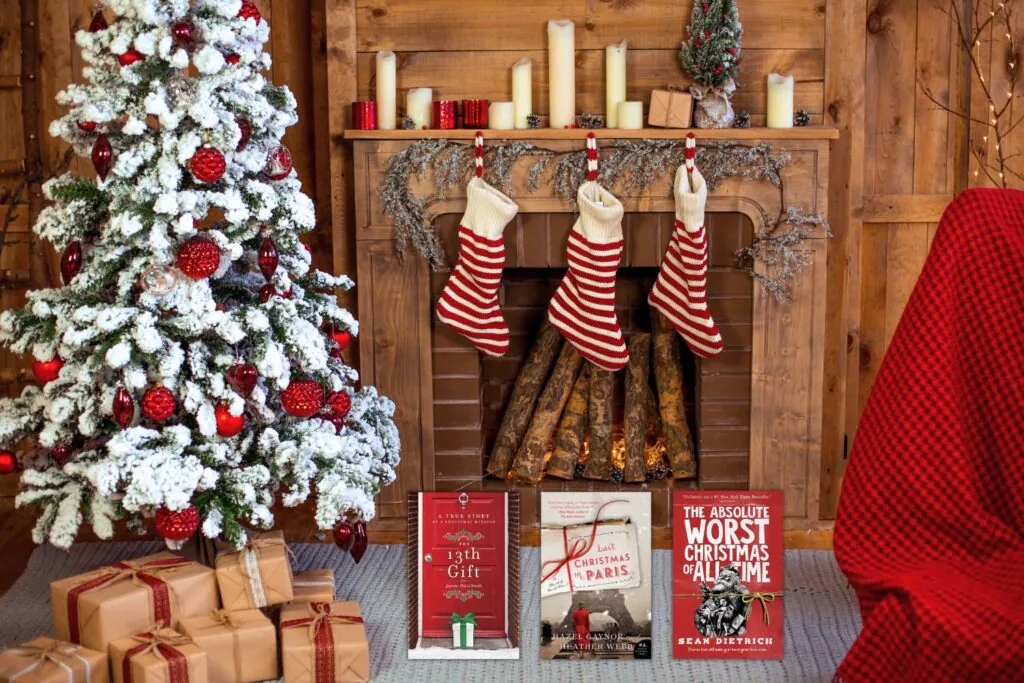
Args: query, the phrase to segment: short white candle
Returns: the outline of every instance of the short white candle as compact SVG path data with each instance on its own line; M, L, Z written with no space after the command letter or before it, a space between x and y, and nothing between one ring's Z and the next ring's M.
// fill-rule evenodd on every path
M528 117L532 110L532 69L533 63L530 58L524 57L516 62L512 68L512 96L514 107L514 119L515 129L528 129Z
M383 130L394 130L396 126L397 113L396 100L396 56L394 52L388 51L377 52L376 59L376 96L377 128Z
M624 101L617 104L617 128L631 130L639 129L643 128L644 119L643 114L643 103L640 101Z
M575 122L575 52L574 23L570 20L551 20L547 24L549 56L549 110L550 128L564 128L572 126Z
M489 106L488 119L488 128L494 130L509 130L515 128L515 110L513 102L491 102Z
M433 96L433 92L431 88L416 88L408 90L407 97L406 115L412 118L415 129L421 129L430 128L431 124L431 112Z
M626 100L626 66L627 44L624 39L621 43L606 46L606 126L610 128L618 128L618 104Z
M772 128L793 128L794 92L794 77L771 73L767 78L768 101L767 106L767 127Z

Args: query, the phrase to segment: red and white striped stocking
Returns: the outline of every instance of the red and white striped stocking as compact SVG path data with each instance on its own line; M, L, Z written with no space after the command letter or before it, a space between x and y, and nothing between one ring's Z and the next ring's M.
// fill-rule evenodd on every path
M675 229L655 284L649 296L649 304L667 318L678 331L695 354L704 358L714 358L721 353L723 346L721 335L708 309L706 294L708 263L708 241L704 223L707 189L706 181L694 164L695 139L692 135L687 139L686 162L676 173L674 189L676 204Z
M504 227L517 215L518 205L482 179L482 136L477 136L477 175L467 186L467 208L459 228L459 258L436 306L437 317L487 355L503 356L509 348L510 338L509 329L499 309L497 295L505 262Z

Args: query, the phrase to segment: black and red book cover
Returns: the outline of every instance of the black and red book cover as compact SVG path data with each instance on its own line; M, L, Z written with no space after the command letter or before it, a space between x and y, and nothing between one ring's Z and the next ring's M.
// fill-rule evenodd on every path
M673 497L673 657L689 659L781 659L783 655L783 500L781 491L675 491Z

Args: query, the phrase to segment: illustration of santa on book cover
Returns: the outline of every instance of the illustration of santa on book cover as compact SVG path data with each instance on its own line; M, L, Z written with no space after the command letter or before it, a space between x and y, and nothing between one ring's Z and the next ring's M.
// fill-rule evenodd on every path
M689 659L781 659L783 655L783 555L782 491L675 491L673 497L673 657Z

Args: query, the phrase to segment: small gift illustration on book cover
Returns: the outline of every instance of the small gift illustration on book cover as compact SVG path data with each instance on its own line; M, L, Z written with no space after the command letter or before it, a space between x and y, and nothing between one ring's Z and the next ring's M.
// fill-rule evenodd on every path
M740 659L778 659L783 655L783 592L782 493L749 491L725 492L675 491L673 499L673 654L675 658Z
M651 536L649 493L588 492L584 493L543 493L541 497L541 659L649 659L651 655Z

